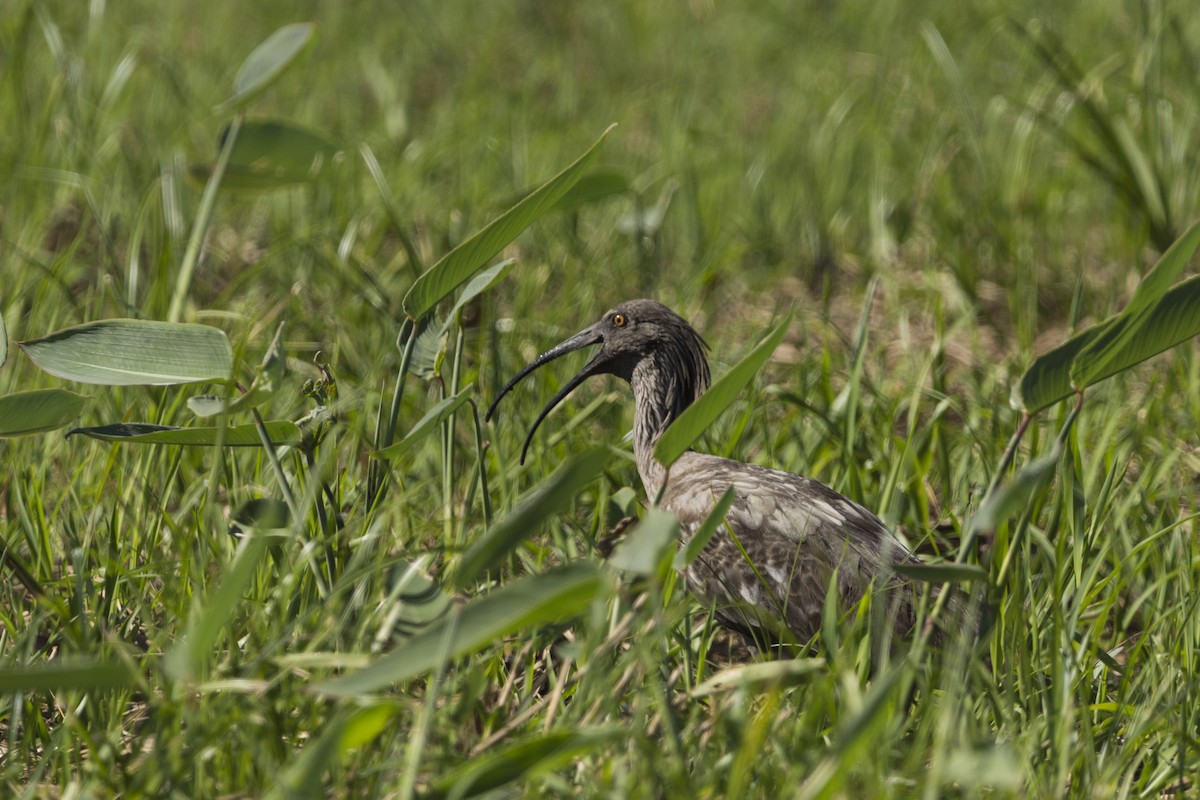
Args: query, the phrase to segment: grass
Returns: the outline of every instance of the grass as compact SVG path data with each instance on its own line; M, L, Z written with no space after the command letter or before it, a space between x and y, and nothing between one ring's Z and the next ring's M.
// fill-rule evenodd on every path
M222 193L182 318L224 328L248 381L282 320L290 371L263 414L296 420L315 405L300 389L326 363L336 378L335 422L309 457L287 450L280 465L306 515L289 528L238 540L229 517L252 498L281 498L278 475L261 451L117 445L57 433L0 441L0 545L29 575L6 568L0 587L0 782L13 797L468 796L484 791L591 796L1006 797L1186 797L1200 761L1200 562L1195 515L1200 362L1190 344L1090 390L1054 471L983 544L988 580L970 585L992 623L979 649L964 641L884 657L865 620L832 619L810 654L712 693L695 692L722 664L712 620L665 570L620 576L602 565L595 546L626 512L646 503L626 443L631 403L623 386L594 381L549 419L519 466L524 429L571 368L544 368L507 399L481 459L471 409L392 463L386 500L370 508L367 456L400 367L401 300L419 273L618 123L600 160L629 179L628 193L543 219L503 252L518 264L451 327L443 350L414 348L396 439L440 401L472 382L475 408L532 357L629 295L654 295L691 319L712 345L719 375L791 306L797 320L760 379L711 427L700 448L817 477L874 509L931 560L951 559L1019 421L1009 391L1034 356L1121 307L1167 238L1198 216L1194 20L1180 5L1108 1L1056 11L1024 2L923 9L897 2L836 3L662 4L419 3L312 5L313 48L250 106L250 116L289 119L344 145L345 158L314 184L268 193ZM107 317L166 318L201 196L186 167L214 161L234 74L248 52L295 13L294 8L29 3L0 17L0 254L0 313L14 341ZM451 659L445 596L430 588L484 532L593 443L609 446L602 469L460 592L466 608L518 585L547 589L569 562L592 582L582 611L495 629L471 654ZM188 389L67 386L91 397L79 424L189 424ZM335 677L408 658L426 625L431 669L361 694L321 691ZM1056 406L1038 417L1017 454L1018 471L1048 451L1068 412ZM1086 75L1069 86L1023 29L1037 18ZM0 375L0 394L58 384L13 350ZM85 658L125 670L71 670Z

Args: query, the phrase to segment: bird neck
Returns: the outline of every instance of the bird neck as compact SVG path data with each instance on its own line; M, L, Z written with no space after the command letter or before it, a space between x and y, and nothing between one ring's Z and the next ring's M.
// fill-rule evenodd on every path
M659 365L653 359L644 359L635 367L630 382L635 400L634 451L640 477L651 502L657 496L666 477L666 469L653 456L654 446L667 428L702 391L702 387L687 384L677 376L677 372Z

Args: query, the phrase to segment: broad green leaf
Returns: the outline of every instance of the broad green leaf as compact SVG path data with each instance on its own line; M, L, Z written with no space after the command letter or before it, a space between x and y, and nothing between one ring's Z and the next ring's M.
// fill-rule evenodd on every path
M1076 335L1063 344L1037 358L1014 390L1014 403L1025 412L1032 414L1072 395L1071 365L1088 346L1100 338L1104 341L1096 346L1102 348L1114 347L1112 357L1079 388L1086 388L1144 361L1200 334L1200 276L1194 276L1174 286L1141 316L1137 335L1126 339L1123 346L1115 346L1120 333L1111 329L1128 323L1121 313Z
M103 426L74 429L68 432L68 436L79 434L106 441L140 444L152 444L194 446L214 446L220 441L225 447L263 446L256 427L252 424L228 427L223 430L217 427L199 427L187 428L155 425L147 423L120 423ZM265 422L268 436L275 446L296 446L302 442L301 430L293 423L286 420Z
M524 740L491 750L455 768L438 780L428 798L469 798L492 792L518 780L529 780L539 775L559 768L589 753L609 745L627 742L632 732L625 727L591 727L578 730L558 730L545 734L536 734ZM527 786L528 791L537 787Z
M388 728L398 709L394 702L378 702L361 708L347 707L337 712L332 719L321 727L320 735L307 742L303 748L279 774L276 782L265 796L269 799L324 798L327 794L321 779L326 771L333 767L339 758L375 739Z
M222 110L227 111L245 104L275 81L282 73L312 41L315 29L313 23L297 23L284 26L273 33L251 52L239 69L234 80L234 94L222 106Z
M1196 223L1168 249L1156 264L1139 283L1129 303L1102 335L1093 339L1074 361L1071 372L1073 383L1080 387L1086 387L1125 368L1123 356L1137 341L1152 337L1163 313L1159 306L1170 290L1171 285L1187 266L1200 243L1200 223Z
M358 695L382 690L394 684L438 668L443 651L451 658L457 658L485 647L520 629L569 619L590 605L605 585L597 565L585 562L574 562L544 573L520 578L451 612L364 669L353 674L316 684L313 690L328 695Z
M123 662L112 660L82 659L70 659L45 663L0 668L0 694L8 695L14 692L84 690L123 688L134 685L135 676Z
M288 507L284 501L272 498L254 498L243 503L231 516L231 521L243 530L255 529L260 530L275 530L290 528L290 515Z
M743 388L750 383L782 340L792 319L790 311L785 317L751 352L719 379L675 420L663 434L655 446L654 457L667 468L694 443L717 417L731 405Z
M646 515L625 537L614 551L608 561L614 568L643 575L657 574L665 553L676 539L679 525L678 519L672 514L659 508L650 508Z
M404 298L403 305L406 314L414 320L422 318L440 302L466 281L505 246L554 206L581 177L597 154L599 146L614 126L610 126L593 145L574 162L514 206L450 252L416 280Z
M253 534L242 538L232 563L224 572L219 583L201 605L194 605L188 618L185 633L166 654L165 665L172 677L182 680L192 679L201 675L207 660L250 584L266 551L267 535Z
M317 134L293 124L275 120L248 121L241 125L220 185L221 190L261 191L285 187L315 181L336 159L341 148ZM189 169L189 177L198 182L208 181L211 169L207 164L194 164Z
M683 570L697 558L720 527L724 524L725 518L736 497L734 489L731 485L716 503L711 511L692 537L676 555L673 567L678 570Z
M930 583L945 583L956 584L987 579L987 571L976 565L961 563L940 563L912 565L898 564L893 566L894 571L898 574L918 581Z
M469 384L456 394L441 401L426 413L400 441L386 448L372 453L373 458L394 458L405 454L435 430L459 408L469 400L474 384Z
M67 424L79 415L86 401L87 397L62 389L42 389L14 393L0 397L0 437L14 437L54 430Z
M796 685L807 681L825 669L826 660L818 658L796 658L759 663L743 664L725 669L694 687L688 695L698 697L737 689L746 688L757 691Z
M8 344L7 331L3 319L2 313L0 313L0 366L3 366L7 362L8 354Z
M607 448L597 447L583 452L560 468L482 535L473 541L459 557L448 582L451 588L457 591L469 585L488 569L499 565L504 557L523 540L535 532L544 520L568 506L585 486L592 482L599 473L608 457Z
M126 319L114 319L88 323L58 331L40 339L19 343L22 350L41 369L57 377L84 383L106 385L160 385L228 381L232 371L232 352L224 331L207 325Z

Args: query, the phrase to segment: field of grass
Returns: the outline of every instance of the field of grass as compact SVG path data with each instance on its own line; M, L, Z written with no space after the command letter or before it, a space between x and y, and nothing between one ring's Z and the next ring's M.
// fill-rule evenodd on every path
M1167 0L940 4L888 0L711 2L115 3L14 1L0 9L0 313L13 343L109 317L199 322L226 332L241 385L250 386L281 322L288 367L258 411L267 420L296 420L324 407L323 437L298 448L207 448L104 441L57 431L0 440L0 791L11 797L470 797L478 794L635 797L1184 797L1200 790L1200 532L1195 515L1200 456L1200 360L1193 340L1089 389L1077 417L1063 401L1037 414L1007 467L1004 453L1023 416L1009 397L1034 357L1126 306L1141 278L1200 214L1200 15ZM649 295L679 310L710 342L717 376L734 364L791 308L796 318L770 363L697 443L700 450L812 475L876 511L931 563L953 562L986 633L885 651L861 618L831 618L800 657L736 669L711 618L652 548L610 565L596 547L627 512L646 518L626 541L670 533L648 509L626 439L633 403L623 383L594 379L550 416L519 465L526 428L579 362L557 362L526 380L488 424L482 410L520 367L621 300ZM312 131L336 149L316 176L279 189L205 192L243 60L278 27L312 21L313 43L243 110L246 135L271 119ZM413 338L404 298L420 274L594 144L614 122L587 171L597 195L547 212L487 263L513 259L499 281L461 309L438 304L431 332ZM187 399L223 386L90 386L48 376L13 344L0 371L0 394L61 386L88 396L73 427L128 423L198 426ZM467 402L398 457L369 457L462 389ZM1000 514L977 515L992 484L1015 488ZM233 524L263 505L291 510L280 523Z

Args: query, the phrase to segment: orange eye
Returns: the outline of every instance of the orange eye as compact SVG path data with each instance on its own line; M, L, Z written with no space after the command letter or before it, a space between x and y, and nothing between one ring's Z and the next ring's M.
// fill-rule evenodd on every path
M622 314L618 313L613 315L612 319L612 323L615 327L622 328L627 324L627 318Z

